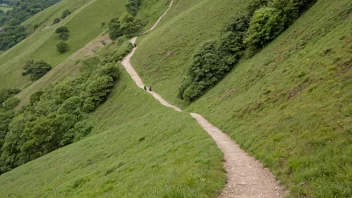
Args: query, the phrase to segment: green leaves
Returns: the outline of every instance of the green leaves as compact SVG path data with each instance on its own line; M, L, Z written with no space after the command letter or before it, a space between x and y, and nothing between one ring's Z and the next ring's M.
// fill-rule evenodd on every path
M39 61L35 62L34 60L29 60L24 67L25 72L22 73L22 75L30 75L31 80L37 80L39 79L52 69L51 65L43 61Z
M114 40L123 35L129 35L135 33L141 29L144 25L142 21L140 20L136 20L134 19L136 18L131 15L127 14L120 20L119 18L115 18L110 21L109 26L109 32L111 39L113 39Z
M274 39L284 30L284 26L285 22L282 17L280 10L273 8L269 7L265 7L260 9L255 12L250 23L250 25L247 38L245 39L245 43L247 43L247 45L262 47L266 44Z
M136 16L137 13L140 5L141 5L141 0L128 0L127 4L125 6L129 14L133 15L131 16Z

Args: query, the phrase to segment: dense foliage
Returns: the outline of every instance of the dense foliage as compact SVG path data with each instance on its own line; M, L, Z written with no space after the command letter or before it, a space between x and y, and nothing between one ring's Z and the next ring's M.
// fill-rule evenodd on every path
M37 80L39 79L52 69L51 65L43 61L39 61L35 62L34 60L29 60L24 67L25 72L22 73L22 75L30 75L31 80Z
M13 107L18 104L18 100L11 98L6 100L0 114L0 126L3 130L0 135L2 145L0 163L0 172L5 172L13 168L80 139L88 134L93 127L83 120L84 112L92 112L106 99L112 88L118 79L119 75L117 65L110 63L100 66L98 61L98 65L93 65L85 67L85 71L76 79L53 85L42 91L33 94L30 99L30 105L23 107L20 111L15 114L11 111L4 110L6 106ZM84 64L95 63L87 61Z
M109 26L109 32L111 39L113 39L114 40L123 35L130 35L137 32L138 31L144 26L144 24L141 20L137 20L131 15L126 15L120 20L119 18L115 18L110 21Z
M56 47L58 52L60 53L64 53L69 50L69 48L68 44L64 42L61 42L57 44Z
M58 36L60 39L65 41L69 39L69 31L67 27L66 26L62 26L58 28L57 28L55 32Z
M0 26L3 27L0 36L0 50L6 50L12 47L22 40L27 37L26 29L20 25L23 22L32 16L50 6L60 1L61 0L21 0L17 1L7 1L13 9L6 12L0 12Z
M259 9L255 11L250 23L250 27L248 31L248 35L245 41L249 47L256 48L262 48L268 43L273 40L279 35L288 27L311 5L317 1L315 0L273 0L268 3L268 6Z
M179 92L179 97L184 100L189 101L193 101L203 95L206 90L220 81L231 70L241 57L245 48L243 41L246 32L248 28L248 17L244 16L241 16L237 18L233 18L231 23L227 26L226 31L221 38L206 43L201 46L193 57L193 60L189 72L189 76L183 83Z
M234 17L226 27L224 32L221 37L213 41L208 42L202 45L197 51L193 57L188 76L183 82L180 88L178 96L182 99L188 101L194 101L204 94L208 89L215 85L227 75L236 64L244 53L248 56L253 56L258 50L262 48L279 35L287 28L310 6L317 1L315 0L252 0L247 8L246 14L243 16Z
M128 0L127 4L125 6L129 14L134 15L132 16L136 16L136 15L141 4L141 0Z
M6 50L12 47L21 41L25 39L27 35L26 30L23 26L17 25L19 26L10 26L4 27L0 33L0 50Z
M65 19L67 16L71 14L71 11L69 10L64 10L62 13L61 18L55 18L53 22L53 24L56 24L60 22L62 20L60 19Z

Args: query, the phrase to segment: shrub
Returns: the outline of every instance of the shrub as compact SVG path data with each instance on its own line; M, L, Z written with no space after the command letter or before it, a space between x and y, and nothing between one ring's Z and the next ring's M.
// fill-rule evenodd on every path
M276 38L284 29L285 22L282 17L281 13L278 9L269 7L265 7L258 10L254 13L254 15L251 20L247 38L246 37L245 42L250 46L256 46L256 47L260 48L264 46L269 42Z
M62 20L59 18L55 18L53 22L53 24L56 24L60 22Z
M124 35L129 35L133 33L135 33L140 30L143 26L143 22L140 20L136 20L134 19L136 18L131 15L126 15L122 18L121 23L121 30Z
M188 75L180 87L178 97L187 101L194 101L204 94L208 89L215 85L227 75L232 69L242 56L246 47L243 41L249 25L249 18L246 14L235 18L232 18L230 22L226 27L225 32L220 39L208 42L202 45L197 51L193 58Z
M136 15L141 4L141 0L128 0L127 4L125 6L129 14L134 15L132 16L136 16Z
M20 102L20 100L18 98L12 97L10 98L9 98L2 104L5 109L8 110L15 108Z
M55 32L57 32L55 33L59 35L58 36L60 39L65 41L69 39L69 31L67 27L65 26L60 26L62 27L57 28Z
M231 70L238 61L242 55L246 45L243 44L243 34L238 32L229 32L220 39L213 41L208 42L202 45L195 55L193 56L193 60L189 71L189 75L183 83L178 94L181 99L188 101L194 101L202 95L211 87L215 85L226 76L227 73L231 71Z
M106 65L101 68L98 72L98 75L101 76L108 76L112 78L114 82L115 81L117 80L119 76L119 72L118 67L114 66L114 64L112 63L107 63Z
M61 16L62 19L66 18L67 16L71 14L71 11L69 10L64 10Z
M68 28L66 26L62 26L58 28L57 28L55 32L55 33L60 34L60 33L69 32Z
M119 18L114 18L110 21L109 26L109 33L112 40L114 40L123 35L122 31L121 30L121 24L119 20Z
M112 19L109 24L109 32L111 39L113 39L114 40L123 35L129 35L135 33L141 29L145 24L140 20L136 20L134 19L136 18L131 15L127 14L120 20L117 18Z
M60 39L65 41L69 39L69 33L67 32L62 32L64 33L60 33L58 36Z
M37 102L40 101L40 97L42 96L44 92L42 91L38 91L36 92L31 95L29 101L30 99L30 104L33 105Z
M4 89L0 90L0 108L1 108L3 103L8 99L14 96L20 92L20 90L18 89Z
M257 10L263 7L267 6L267 4L268 4L270 0L250 0L248 3L248 5L246 9L247 9L249 15L252 16L256 10Z
M51 65L43 61L39 61L35 62L34 60L29 60L24 67L25 72L22 73L22 75L30 75L31 80L37 80L39 79L52 69Z
M69 48L68 44L64 42L61 42L57 44L56 47L58 52L60 53L64 53L69 50Z

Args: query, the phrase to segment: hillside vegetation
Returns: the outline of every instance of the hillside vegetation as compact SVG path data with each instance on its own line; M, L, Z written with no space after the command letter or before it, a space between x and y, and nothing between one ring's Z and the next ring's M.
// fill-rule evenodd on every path
M53 152L17 168L0 176L0 197L26 197L30 196L49 197L146 197L215 197L220 191L225 183L225 174L222 164L222 154L211 139L189 115L175 112L161 105L142 90L136 87L126 72L122 72L121 78L113 90L108 101L101 106L93 115L89 116L87 122L97 126L93 129L95 134L78 142Z
M5 145L0 151L6 154L13 152L8 158L3 157L0 162L3 173L0 177L0 197L217 197L226 183L223 165L223 155L213 141L188 113L180 113L162 106L143 90L138 88L118 63L132 47L125 38L148 29L168 6L169 0L140 1L136 0L65 0L39 13L22 24L38 27L33 34L0 56L0 89L7 88L0 91L0 143ZM236 141L246 151L262 162L290 192L289 197L352 197L352 78L352 4L350 0L329 1L325 0L310 1L286 0L175 0L174 6L154 31L139 37L137 43L138 47L132 61L142 79L169 102L182 107L184 111L200 113ZM24 65L30 60L46 66L45 62L54 68L34 82L28 76L21 76ZM55 30L63 25L68 29L69 39L61 41ZM67 52L61 54L55 50L58 42L65 42L69 47ZM117 33L114 42L101 33ZM141 26L137 29L125 28L136 22ZM102 49L97 51L89 49L96 44ZM69 15L62 17L65 10L71 11ZM57 115L68 109L68 115ZM192 87L205 86L200 89L188 89ZM104 80L99 80L100 75L107 76ZM133 20L127 13L137 16ZM19 103L22 108L14 110ZM302 8L294 5L307 5ZM207 75L197 75L203 72Z
M134 59L134 64L142 78L169 101L186 107L187 111L202 113L213 123L231 136L247 151L262 161L290 190L294 197L350 197L352 193L351 184L352 165L351 156L352 149L351 94L351 19L352 3L347 0L336 1L318 0L316 4L307 11L282 34L252 58L243 59L226 78L200 98L190 105L177 99L178 89L192 61L192 56L202 43L219 36L231 17L242 14L246 3L239 1L224 1L220 2L206 1L195 6L191 11L183 13L143 39ZM227 14L225 7L232 7L234 10Z
M9 117L17 116L11 123L1 123L10 130L4 142L2 163L15 162L15 166L40 156L40 153L45 155L5 173L0 176L0 196L9 197L26 197L30 196L49 197L114 197L213 197L217 195L225 184L225 173L222 163L223 156L212 140L197 124L189 115L176 112L161 106L144 91L136 88L126 73L122 70L116 75L111 69L110 64L116 66L117 61L122 59L129 50L130 44L126 45L126 39L122 37L111 43L94 55L84 58L80 56L69 58L67 63L76 67L76 76L65 70L52 75L56 68L37 81L43 90L38 92L31 90L26 93L34 93L30 98L30 106L26 106L16 113L11 110L7 111ZM113 87L108 83L108 91L95 89L95 85L99 87L104 85L99 79L105 75L111 75L118 78ZM14 95L20 90L10 90L2 95L12 101ZM91 107L89 98L99 99L98 103L99 107L94 111ZM49 75L53 76L52 81L40 82ZM87 133L87 128L93 129L88 138L82 139ZM61 147L72 141L76 143L55 150L57 145ZM7 158L3 155L15 151L12 157ZM88 109L83 106L88 101ZM83 124L75 125L84 119ZM17 99L12 107L19 103ZM5 108L10 102L4 102ZM7 141L12 138L14 143ZM87 70L93 74L86 74ZM65 80L58 83L58 79ZM21 186L21 191L16 190ZM49 87L46 83L52 83ZM83 99L88 96L88 100Z

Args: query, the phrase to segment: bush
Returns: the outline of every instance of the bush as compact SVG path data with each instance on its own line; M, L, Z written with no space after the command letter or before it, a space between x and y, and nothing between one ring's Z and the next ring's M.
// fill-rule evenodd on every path
M33 105L37 102L40 101L40 97L42 96L44 92L42 91L38 91L34 93L30 96L30 104Z
M255 46L259 48L263 47L269 42L276 38L284 29L285 21L284 21L281 13L278 9L270 7L266 7L258 10L254 13L254 15L251 20L247 38L246 37L245 42L250 46Z
M121 30L124 35L129 35L135 33L140 30L143 26L143 25L142 21L134 19L136 18L131 15L126 15L122 18L121 23Z
M55 33L59 35L58 36L60 39L65 41L69 39L69 31L67 27L65 26L60 26L62 27L57 28L55 32L57 32Z
M193 60L189 71L189 75L183 83L178 94L181 99L188 101L193 101L197 99L207 91L211 87L215 85L226 76L227 73L231 71L231 70L238 61L242 55L246 45L243 44L243 34L238 32L229 32L220 39L203 44L201 47L193 57Z
M3 103L8 99L14 96L20 92L22 90L16 89L4 89L0 90L0 108L1 108Z
M141 0L128 0L127 4L125 6L129 14L133 15L131 16L136 16L136 15L141 4Z
M68 28L66 26L62 26L58 28L57 28L55 32L56 33L58 34L63 33L69 32Z
M31 80L37 80L39 79L52 69L51 65L43 61L40 61L36 62L33 60L29 60L24 67L25 72L22 73L22 75L27 75L29 74L31 78Z
M64 53L69 50L69 48L68 44L64 42L61 42L57 44L56 47L58 52L60 53Z
M59 18L55 18L53 22L53 24L56 24L60 22L62 20Z
M114 40L123 35L122 31L121 30L121 25L119 19L120 18L114 18L110 21L109 26L109 33L112 40Z
M18 98L12 97L10 98L9 98L2 104L5 109L8 110L15 108L20 102L20 100Z
M144 25L144 23L140 20L136 20L134 19L136 18L131 15L127 14L120 20L117 18L112 19L109 24L109 32L111 39L113 39L114 40L123 35L129 35L135 33L141 29Z
M58 36L60 39L65 41L69 39L69 33L67 32L62 32L64 33L60 33Z
M268 4L270 0L250 0L247 7L248 14L251 16L253 15L255 11L263 7L267 6L267 4Z
M204 94L208 89L215 85L227 75L232 69L242 56L246 48L245 44L243 42L247 30L249 25L249 18L246 14L235 18L232 18L230 22L227 26L224 33L221 38L214 41L207 42L201 46L193 57L192 63L188 75L180 87L178 97L187 101L194 101Z
M62 19L66 18L67 16L71 14L71 11L70 10L67 10L63 11L63 12L61 16Z

